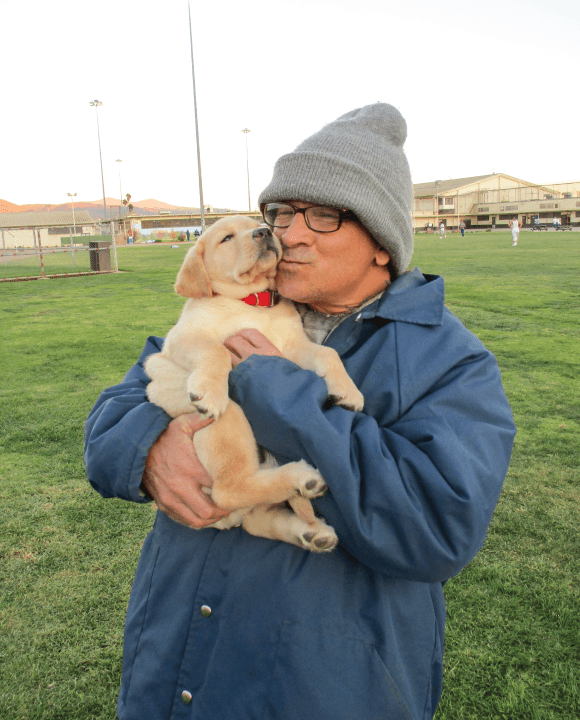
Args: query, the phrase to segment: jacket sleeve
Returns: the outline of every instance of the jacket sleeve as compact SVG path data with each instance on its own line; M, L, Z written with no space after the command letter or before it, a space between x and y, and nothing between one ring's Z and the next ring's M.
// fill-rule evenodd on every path
M480 351L447 368L430 387L405 408L394 422L381 426L373 416L328 406L324 380L284 359L251 355L230 374L230 386L235 400L240 403L254 431L257 441L283 462L305 459L319 469L331 491L315 505L336 531L342 548L364 565L389 577L428 582L443 582L459 572L481 548L508 468L515 429L495 359L482 345Z
M133 366L121 383L104 391L99 397L86 422L85 433L84 461L89 482L104 498L117 497L136 502L147 502L140 492L140 486L149 449L161 433L165 430L171 419L162 409L147 400L146 389L149 379L142 366L148 355L161 351L163 339L155 337L150 337L137 364Z

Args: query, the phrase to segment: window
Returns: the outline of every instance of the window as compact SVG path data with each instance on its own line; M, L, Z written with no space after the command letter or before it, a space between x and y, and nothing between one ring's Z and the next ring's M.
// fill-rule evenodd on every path
M479 223L480 222L485 221L489 221L490 217L489 215L478 215L477 219Z

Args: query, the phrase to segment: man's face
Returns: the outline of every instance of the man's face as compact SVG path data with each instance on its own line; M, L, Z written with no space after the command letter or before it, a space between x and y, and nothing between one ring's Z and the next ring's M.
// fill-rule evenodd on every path
M282 245L283 253L276 277L277 290L282 296L298 302L306 303L324 312L340 312L346 305L355 307L368 297L383 290L389 278L386 266L389 261L389 254L377 245L367 231L357 221L345 220L337 231L326 233L315 232L306 225L304 215L297 212L288 228L273 228ZM287 203L296 208L308 208L314 204L295 201Z

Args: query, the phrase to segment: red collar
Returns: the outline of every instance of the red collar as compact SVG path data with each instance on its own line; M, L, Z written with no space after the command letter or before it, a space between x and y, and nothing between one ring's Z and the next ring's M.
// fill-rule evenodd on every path
M241 299L242 301L251 306L274 307L279 301L279 296L276 291L267 290L260 292L251 294Z

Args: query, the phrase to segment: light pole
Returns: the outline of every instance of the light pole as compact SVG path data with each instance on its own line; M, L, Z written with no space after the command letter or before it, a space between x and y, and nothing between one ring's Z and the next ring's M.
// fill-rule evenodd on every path
M101 172L102 182L103 200L104 214L104 222L106 222L107 216L105 193L104 179L102 159L99 124L98 117L98 107L102 106L102 102L98 100L94 100L90 102L90 106L95 107L97 124L98 136L99 151Z
M194 65L193 46L191 23L191 17L190 2L188 1L189 27L190 37L191 58L193 87L194 113L196 134L197 154L200 204L200 217L202 234L205 230L205 212L203 200L202 179L200 152L200 147L198 121L197 110L196 91Z
M77 196L77 193L67 193L67 194L71 199L72 210L73 220L73 234L76 235L76 228L75 217L74 206L74 202L73 198Z
M251 212L250 188L249 164L248 153L248 144L247 135L250 131L250 129L246 128L241 131L245 134L246 148L247 174L248 190L248 211Z
M122 213L123 199L121 180L121 169L120 171L121 166L119 164L119 176L120 194L120 198L121 202L119 216L121 220ZM118 159L114 162L118 163L122 163L122 159Z

